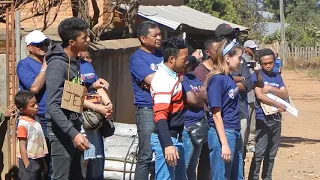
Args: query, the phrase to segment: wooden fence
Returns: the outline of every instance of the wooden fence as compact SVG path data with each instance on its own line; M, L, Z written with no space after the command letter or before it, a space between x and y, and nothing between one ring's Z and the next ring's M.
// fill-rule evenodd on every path
M96 72L98 76L105 79L110 83L109 94L114 108L113 117L116 122L127 123L131 124L135 123L135 111L133 91L129 66L129 61L130 57L135 51L139 47L140 43L137 39L123 39L119 40L111 40L99 42L99 45L95 45L91 46L93 62L92 63Z
M300 61L307 61L316 60L320 60L320 46L316 47L288 47L287 50L287 54L288 60L293 59L291 60Z

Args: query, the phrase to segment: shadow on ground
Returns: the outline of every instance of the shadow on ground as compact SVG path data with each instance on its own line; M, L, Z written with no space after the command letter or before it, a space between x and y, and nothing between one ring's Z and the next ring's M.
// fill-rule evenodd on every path
M312 139L300 137L293 137L281 136L281 142L280 147L294 147L296 143L297 144L313 144L320 143L320 139Z

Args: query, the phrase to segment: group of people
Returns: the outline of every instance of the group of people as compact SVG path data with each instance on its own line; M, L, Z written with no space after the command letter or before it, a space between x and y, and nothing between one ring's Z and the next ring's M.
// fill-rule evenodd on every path
M85 21L79 18L72 17L64 20L59 25L58 32L63 43L52 44L51 40L40 31L36 30L29 33L25 38L25 40L29 54L26 58L20 61L17 66L17 75L19 79L19 91L15 97L15 105L19 112L17 123L17 137L18 141L17 152L17 156L19 159L19 168L18 179L25 180L38 180L42 179L63 180L79 180L83 179L92 180L104 180L104 167L105 159L103 138L99 130L100 125L95 128L85 128L83 125L84 119L81 113L75 112L61 107L62 98L64 91L64 85L65 81L83 85L87 89L87 93L83 101L83 107L84 111L90 111L99 114L105 119L109 118L112 112L113 106L107 92L109 84L106 80L98 77L91 63L91 56L87 48L90 40L88 30L89 26ZM6 112L4 117L8 117L15 114L15 109L10 107Z
M288 101L289 96L281 76L281 68L275 69L276 55L271 49L258 49L258 45L252 40L247 40L242 47L237 43L235 30L229 24L221 24L216 28L214 38L207 39L204 43L202 57L200 50L195 50L187 44L187 40L177 37L171 37L162 41L161 31L155 22L145 21L140 24L137 29L137 36L141 43L140 48L130 57L130 68L134 93L134 103L136 107L136 122L139 140L139 147L138 158L135 171L135 179L146 180L150 178L153 154L155 155L154 179L160 180L167 179L181 180L185 179L194 180L244 179L244 160L246 156L248 140L253 148L249 148L254 154L250 167L250 171L247 176L249 180L259 180L261 164L263 161L262 174L262 179L266 180L271 179L274 162L280 142L282 113L286 110L286 106L269 98L266 94L270 93ZM272 106L278 109L278 112L270 115L265 114L261 104Z
M190 47L184 39L177 37L171 37L162 41L161 31L156 23L149 21L140 23L137 29L137 36L141 43L140 47L130 58L130 68L134 93L134 103L136 107L136 120L139 142L139 149L135 172L135 180L148 180L153 164L153 153L155 158L154 178L158 180L169 179L188 180L244 179L244 162L249 132L253 132L254 155L248 177L253 180L259 179L261 162L263 161L262 179L272 179L272 169L280 141L281 125L281 112L285 111L285 106L268 98L265 93L271 93L283 99L288 99L288 93L279 72L273 72L275 61L275 53L269 49L257 50L257 46L253 40L247 40L242 48L236 40L236 36L233 28L227 24L222 24L217 27L214 38L207 39L204 44L204 55ZM73 17L63 20L57 30L63 43L52 44L50 39L41 32L36 30L29 33L25 39L29 56L18 63L17 68L20 89L15 98L15 107L10 107L1 117L1 123L18 112L17 129L17 156L19 160L19 179L24 180L50 179L55 180L79 180L83 179L94 180L103 180L105 158L103 138L98 128L84 128L82 114L61 107L65 81L83 85L88 91L83 101L84 110L94 112L107 119L112 115L113 106L107 93L109 83L105 80L98 77L91 63L92 59L87 49L89 41L88 24L79 18ZM260 105L261 103L278 108L279 112L271 115L266 115Z

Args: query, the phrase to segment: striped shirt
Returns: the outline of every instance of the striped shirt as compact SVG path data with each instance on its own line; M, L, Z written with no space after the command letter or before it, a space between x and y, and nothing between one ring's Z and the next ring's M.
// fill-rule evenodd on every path
M158 68L152 80L150 89L153 100L154 119L156 126L155 132L158 133L160 143L163 148L173 145L170 137L175 135L182 132L184 125L184 114L183 110L184 106L183 97L182 85L179 80L177 73L168 68L165 64L161 63Z

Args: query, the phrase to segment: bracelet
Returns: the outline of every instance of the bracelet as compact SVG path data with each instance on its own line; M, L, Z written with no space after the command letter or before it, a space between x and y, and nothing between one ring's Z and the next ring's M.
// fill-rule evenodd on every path
M111 101L107 103L106 106L110 105L111 103Z
M46 72L46 69L41 69L40 72Z

